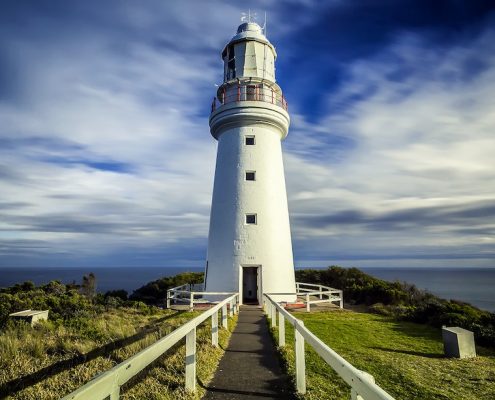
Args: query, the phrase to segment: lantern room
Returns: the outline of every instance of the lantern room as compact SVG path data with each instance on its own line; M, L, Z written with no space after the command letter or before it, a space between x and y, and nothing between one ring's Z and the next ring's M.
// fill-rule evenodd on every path
M222 53L222 57L224 61L224 84L235 79L240 80L247 78L256 78L269 80L275 83L275 66L276 52L274 47L265 36L262 29L257 23L251 22L245 22L239 26L236 34L225 47Z

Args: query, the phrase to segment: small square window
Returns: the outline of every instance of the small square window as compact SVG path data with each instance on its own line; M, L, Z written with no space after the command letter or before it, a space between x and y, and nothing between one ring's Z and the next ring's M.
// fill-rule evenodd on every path
M246 214L245 218L246 222L246 224L257 224L257 215L255 214Z
M245 139L245 144L248 145L255 145L255 136L246 136Z
M245 176L245 180L248 181L255 181L256 179L256 175L255 171L246 171Z

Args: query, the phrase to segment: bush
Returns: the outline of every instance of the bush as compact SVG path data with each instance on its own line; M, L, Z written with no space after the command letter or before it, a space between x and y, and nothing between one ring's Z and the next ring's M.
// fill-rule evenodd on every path
M432 294L406 282L388 282L373 277L355 268L346 269L336 266L332 266L322 270L307 269L296 271L296 280L302 282L315 283L337 288L343 290L346 302L350 304L364 304L368 306L370 311L385 315L390 315L397 319L432 325L439 328L443 325L458 326L473 331L479 344L495 347L495 314L481 310L467 303L455 300L450 301L436 297Z
M165 303L166 299L167 290L184 284L193 284L202 283L204 279L204 273L185 272L171 277L164 277L149 283L134 291L129 300L139 301L153 305L162 305Z

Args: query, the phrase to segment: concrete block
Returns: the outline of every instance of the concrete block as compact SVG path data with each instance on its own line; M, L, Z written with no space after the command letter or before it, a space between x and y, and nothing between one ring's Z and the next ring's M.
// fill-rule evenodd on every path
M49 310L34 310L29 309L18 312L9 314L11 318L23 320L27 322L32 326L33 326L40 321L49 319L48 318L48 316Z
M469 358L476 357L475 341L473 332L459 327L442 327L442 334L444 346L444 352L446 357L463 358Z

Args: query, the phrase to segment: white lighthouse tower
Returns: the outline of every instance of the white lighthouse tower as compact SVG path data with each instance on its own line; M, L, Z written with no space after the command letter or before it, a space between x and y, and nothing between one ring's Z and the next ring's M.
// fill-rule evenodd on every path
M240 25L236 34L225 47L222 53L224 64L224 83L218 88L209 122L212 136L218 140L218 147L209 232L208 249L205 275L205 290L209 292L239 292L243 303L261 301L262 293L281 293L274 298L279 301L295 302L295 278L281 142L287 136L290 120L285 99L275 80L275 49L265 36L261 27L252 21Z

